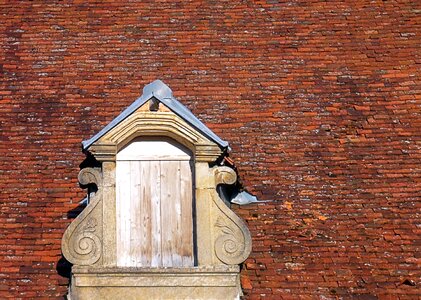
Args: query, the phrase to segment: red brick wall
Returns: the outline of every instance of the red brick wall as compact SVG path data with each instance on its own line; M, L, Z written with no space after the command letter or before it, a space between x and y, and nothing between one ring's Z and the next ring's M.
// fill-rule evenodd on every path
M78 164L84 159L79 143L98 131L141 94L141 87L155 79L160 78L173 89L175 96L220 136L230 142L242 180L249 191L270 202L235 209L246 219L253 236L253 251L241 274L247 299L271 298L372 299L413 299L421 296L421 223L420 219L421 169L421 88L420 77L421 3L416 1L167 1L144 2L74 1L53 2L1 1L0 9L0 190L0 298L59 298L66 293L67 278L60 275L60 239L70 220L67 215L85 195L77 183Z

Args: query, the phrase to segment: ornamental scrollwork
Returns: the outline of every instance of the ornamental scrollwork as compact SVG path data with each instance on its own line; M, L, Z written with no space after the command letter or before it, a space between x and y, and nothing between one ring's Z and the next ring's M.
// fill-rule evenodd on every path
M212 170L214 170L215 184L216 186L220 184L228 184L230 185L235 183L237 179L237 176L234 170L228 167L224 166L220 167L217 167Z
M94 168L85 168L81 170L80 171L78 175L78 180L81 185L84 186L91 184L96 184L99 190L101 183L101 174L99 170Z
M97 222L95 218L89 218L86 224L82 227L80 231L76 232L72 238L72 244L69 248L72 257L76 259L81 265L89 265L93 264L98 261L101 255L101 242L99 238L96 233Z
M65 232L62 241L62 248L63 254L68 261L76 265L92 265L99 261L102 254L102 244L101 240L102 236L102 206L97 204L102 200L102 189L101 174L98 169L90 168L86 168L79 171L78 179L81 185L85 186L91 184L95 184L98 188L97 192L93 195L89 204L70 225Z
M247 248L245 237L240 230L228 225L227 223L223 218L219 217L216 222L215 226L221 229L221 233L215 241L215 252L218 258L223 262L227 264L232 265L238 264L244 261L248 257L249 253L246 248Z
M220 212L214 225L218 230L219 234L215 241L215 253L218 259L226 264L233 265L239 264L246 260L251 251L251 238L250 233L245 223L229 208L225 204L215 191L212 195L213 200ZM231 184L235 183L237 177L235 171L228 167L218 167L213 169L216 185L223 183L226 184Z

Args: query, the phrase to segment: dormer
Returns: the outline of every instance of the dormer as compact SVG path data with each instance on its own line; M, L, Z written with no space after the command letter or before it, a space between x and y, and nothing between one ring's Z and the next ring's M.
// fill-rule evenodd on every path
M170 88L158 80L146 86L142 96L93 137L82 142L83 151L89 156L93 156L98 164L82 169L79 174L79 180L82 186L91 187L89 204L67 229L62 239L62 251L67 260L73 264L70 292L71 299L121 299L130 294L130 299L234 299L240 296L239 266L248 256L251 250L250 234L244 222L225 204L216 191L216 187L221 184L235 184L237 175L232 168L217 165L227 152L228 143L219 138L174 97Z

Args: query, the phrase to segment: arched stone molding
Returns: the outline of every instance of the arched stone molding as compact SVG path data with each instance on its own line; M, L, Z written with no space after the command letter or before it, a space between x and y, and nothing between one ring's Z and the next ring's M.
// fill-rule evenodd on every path
M197 161L204 161L211 162L216 160L222 153L219 146L195 130L181 118L173 113L169 112L149 112L139 111L134 113L115 128L105 135L90 147L90 152L99 160L116 160L112 157L130 141L140 136L163 136L171 138L184 145L192 151Z

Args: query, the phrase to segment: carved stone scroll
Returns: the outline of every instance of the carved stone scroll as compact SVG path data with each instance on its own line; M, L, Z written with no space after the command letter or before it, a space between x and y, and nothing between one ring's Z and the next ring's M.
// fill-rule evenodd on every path
M90 168L86 168L81 170L78 176L79 182L83 185L95 184L98 189L88 205L70 225L65 232L62 241L62 248L63 254L67 260L75 265L92 265L96 263L100 260L102 253L102 206L98 204L102 201L102 183L101 174L98 169Z
M229 208L225 204L215 191L212 194L213 201L219 209L219 214L215 222L216 231L219 232L218 236L215 241L215 254L224 264L233 265L239 264L246 260L251 251L251 235L245 223ZM215 179L215 187L219 184L231 184L235 183L237 177L235 171L228 167L217 167L212 169Z

